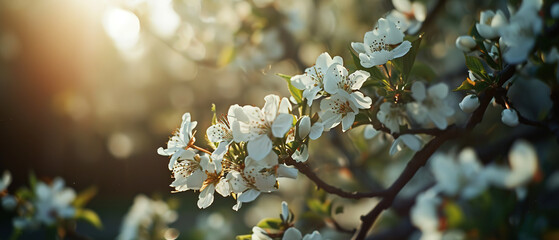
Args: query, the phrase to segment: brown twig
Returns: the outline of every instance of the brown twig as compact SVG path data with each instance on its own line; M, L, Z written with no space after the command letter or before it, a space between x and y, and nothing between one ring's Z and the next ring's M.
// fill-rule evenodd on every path
M294 160L290 157L285 159L285 164L293 166L298 169L298 171L302 173L308 177L312 181L316 184L318 188L322 189L327 192L333 194L346 198L351 199L356 199L376 197L383 196L388 192L385 190L366 192L365 193L361 192L348 192L341 189L342 188L335 187L325 182L317 176L307 163L298 162Z

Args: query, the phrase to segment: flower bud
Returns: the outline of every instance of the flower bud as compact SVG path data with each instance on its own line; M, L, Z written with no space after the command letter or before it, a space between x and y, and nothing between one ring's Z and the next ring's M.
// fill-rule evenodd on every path
M299 128L299 136L302 140L303 139L308 136L311 131L311 122L309 117L308 116L304 116L300 119Z
M474 111L479 107L480 103L478 98L475 94L471 94L464 97L464 99L459 103L459 107L463 110L462 111L466 113L470 113Z
M284 201L282 201L282 218L283 222L287 223L289 214L288 204Z
M511 127L517 126L519 123L519 121L517 112L513 109L506 109L502 111L501 116L501 121L505 124Z
M477 44L475 40L470 36L466 36L459 36L456 40L456 47L465 52L469 52L473 50L476 46Z
M468 70L469 76L469 78L470 80L475 82L475 81L479 80L471 70Z

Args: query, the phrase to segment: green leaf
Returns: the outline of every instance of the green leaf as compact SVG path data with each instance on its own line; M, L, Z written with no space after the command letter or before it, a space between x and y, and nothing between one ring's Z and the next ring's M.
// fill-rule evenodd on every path
M280 229L282 224L282 220L279 218L264 218L266 219L262 219L257 225L259 227L265 229L274 229L278 230Z
M283 74L278 73L277 75L282 78L287 82L289 91L299 105L303 100L302 97L302 90L300 90L293 86L291 82L291 76L290 76Z
M433 69L428 65L420 61L415 63L414 64L411 70L410 75L418 77L430 82L437 76Z
M330 201L322 202L320 200L316 199L309 199L307 202L307 206L308 206L310 210L320 215L325 216L329 216L331 211L331 203Z
M487 73L482 63L479 58L473 56L469 56L465 55L466 65L468 69L477 74L483 77L483 78L487 78Z
M217 118L216 107L214 103L212 103L211 107L211 111L213 114L211 122L212 126L213 125L217 124Z
M344 207L342 206L338 206L337 208L336 206L335 213L336 214L340 214L344 212Z
M470 29L469 34L473 37L477 44L483 55L484 60L486 61L489 66L495 69L499 69L499 65L489 56L489 53L485 46L484 42L485 38L484 38L478 33L477 29L474 24Z
M252 235L250 234L246 234L248 235L240 235L236 236L236 240L250 240L252 239Z
M410 72L414 64L415 59L420 46L423 34L420 34L418 38L415 40L411 42L412 46L408 52L407 54L402 57L395 59L391 61L395 67L399 70L404 81L406 83L410 73Z
M229 45L224 47L220 53L218 58L217 61L217 65L218 67L222 67L228 64L233 60L236 53L235 48L236 47L232 44Z
M30 172L29 177L30 186L32 191L34 192L36 187L37 181L38 181L35 174L33 173L35 172Z
M468 79L465 79L460 86L453 90L454 91L463 91L470 90L474 89L474 84L472 84L472 81Z
M89 209L76 209L76 218L79 219L85 220L87 222L91 224L97 228L100 229L102 228L102 223L98 215L93 211Z
M97 187L93 186L90 187L80 192L76 197L73 203L73 204L76 208L80 208L84 206L96 195L98 191Z
M445 212L445 216L447 217L448 226L451 228L455 228L459 226L462 222L464 219L463 213L461 209L460 210L460 206L453 202L448 201L445 205L444 203L444 207L443 211Z
M356 69L363 70L368 70L365 68L360 64L360 60L358 56L353 50L351 47L347 47L349 48L349 51L352 57L354 64L356 68Z

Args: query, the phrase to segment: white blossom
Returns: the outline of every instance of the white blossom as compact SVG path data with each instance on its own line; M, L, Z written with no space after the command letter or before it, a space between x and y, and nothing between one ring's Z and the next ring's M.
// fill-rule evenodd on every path
M146 236L139 235L142 231L154 227L155 222L159 220L158 224L162 224L166 225L176 221L178 216L177 212L169 208L169 206L164 201L158 200L153 200L143 195L137 195L132 206L125 216L121 226L119 235L117 236L117 240L123 240L146 239Z
M309 116L306 115L302 117L301 118L299 122L299 126L298 130L299 138L302 139L306 138L310 133L311 131L311 120Z
M538 157L535 148L529 143L524 140L517 140L514 144L509 152L508 157L510 167L506 167L494 165L487 166L484 174L490 183L497 186L511 189L521 187L529 183L537 173L538 169Z
M427 12L426 8L424 4L418 1L411 2L408 0L391 0L395 8L388 14L386 18L396 24L402 32L406 32L406 31L410 34L414 34L418 32L422 25L422 24L426 17Z
M252 233L251 238L251 240L272 240L272 238L268 236L265 230L259 227L256 226L252 228L253 235Z
M367 139L371 139L373 138L380 133L380 132L373 127L373 125L366 125L364 129L364 138Z
M246 141L246 134L241 132L240 125L239 121L237 119L239 112L242 112L242 108L236 104L230 107L228 111L227 119L218 120L218 122L207 129L206 134L210 142L219 143L218 147L215 150L212 154L212 159L217 160L222 159L226 153L230 145L233 141L237 142Z
M283 164L278 164L278 157L275 152L271 151L266 157L260 160L255 160L249 156L245 160L244 168L232 170L227 174L226 179L229 184L231 192L237 194L237 204L232 208L237 211L242 205L242 203L254 201L259 196L261 192L271 192L277 190L277 178L280 177L296 178L297 174L297 169L287 167Z
M456 47L465 52L471 52L477 45L476 41L470 36L459 36L456 40L455 45L456 43Z
M201 162L202 160L209 161L209 157L206 155L201 156L193 153L190 157L182 159L175 163L172 171L174 180L170 185L170 186L175 188L175 191L180 192L190 190L199 190L202 186L207 177L205 171L202 167Z
M393 103L389 102L385 102L380 105L380 109L377 115L378 120L382 123L388 128L389 128L392 133L398 133L401 125L407 124L406 116L405 115L401 108L397 107Z
M479 106L480 105L479 98L474 94L470 94L466 96L465 96L461 102L460 101L459 106L463 112L467 113L471 113L475 111Z
M190 113L186 112L188 113L183 114L181 126L169 140L167 144L167 149L160 147L157 151L159 155L167 156L171 156L170 161L168 166L169 170L172 170L174 165L178 158L186 154L191 154L185 152L189 151L189 145L195 141L192 131L196 127L197 123L196 121L191 121Z
M282 240L321 240L323 239L321 235L318 231L314 231L313 233L309 234L307 234L303 237L301 232L297 229L294 227L289 227L284 233Z
M489 39L493 39L499 37L499 32L500 28L508 24L507 18L501 10L497 10L497 13L490 10L480 12L480 21L475 25L478 32L483 38Z
M298 162L306 162L309 156L308 147L306 144L302 144L292 155L293 160L297 161Z
M550 12L551 13L551 17L555 19L558 19L559 17L559 3L555 3L553 4L552 4Z
M504 109L501 113L501 121L505 124L511 127L515 127L516 126L519 124L519 120L517 112L513 109Z
M398 152L402 150L404 145L414 151L419 151L421 147L422 144L420 139L416 136L412 134L404 134L395 139L389 151L389 153L391 156Z
M415 205L411 208L410 212L410 216L412 224L421 230L422 233L421 240L427 240L442 239L442 233L440 230L440 222L438 212L439 205L442 204L442 199L436 195L439 193L433 188L421 193L417 196Z
M225 197L230 195L231 191L228 182L222 181L221 174L221 161L212 161L209 157L205 157L201 160L200 164L206 175L207 176L202 185L200 189L199 199L197 203L198 207L202 209L209 207L213 203L214 197L214 192L217 191L221 195Z
M365 34L363 43L357 42L352 42L351 46L359 55L360 62L363 67L370 68L377 65L385 64L387 61L404 56L408 52L411 47L411 42L403 40L404 36L403 32L397 27L395 23L383 18L379 18L377 26L373 30L368 32ZM391 45L399 45L392 49Z
M412 93L412 97L417 101L411 102L406 105L408 111L415 121L424 125L430 122L434 123L436 127L442 130L448 126L447 118L454 114L454 109L447 105L446 99L448 95L449 90L447 85L443 83L436 84L426 89L425 86L422 82L414 82L411 89Z
M437 181L436 186L438 188L447 196L454 196L458 195L465 199L470 199L477 196L486 189L488 185L488 181L483 175L484 168L479 161L474 150L470 148L466 148L459 153L457 161L453 155L438 154L434 155L431 161L432 161L431 169Z
M510 23L499 30L504 44L505 44L507 49L504 53L504 60L512 64L520 63L526 60L535 43L536 38L543 28L543 22L538 13L542 5L542 0L523 0L519 9L510 19Z
M343 59L336 55L333 59L327 52L323 52L317 59L315 65L306 69L304 74L300 75L293 76L291 79L292 84L297 88L303 91L303 98L307 99L308 106L311 106L313 101L317 98L320 97L319 92L323 90L323 83L326 73L330 66L334 64L338 64L343 65Z
M325 78L324 83L324 90L330 94L335 95L344 92L349 94L349 99L353 101L359 109L367 109L371 107L372 102L371 98L364 96L364 94L358 91L370 75L367 71L358 70L348 76L348 72L346 68L339 64L333 64L329 69Z
M348 93L344 92L339 92L338 94L334 95L322 100L320 104L321 113L319 111L319 115L322 120L323 127L326 131L332 128L337 126L341 122L342 124L342 129L345 133L351 126L355 120L355 116L359 113L359 106L353 101L351 97Z
M289 113L291 109L291 104L287 98L282 98L281 101L279 96L271 94L265 97L265 104L262 109L252 106L246 106L242 107L242 111L237 111L235 118L240 122L240 131L246 133L248 141L247 148L249 156L256 160L261 160L272 150L273 144L272 142L273 138L283 138L292 126L294 117Z
M36 199L33 200L33 204L35 208L34 220L35 220L48 226L54 224L57 219L68 219L74 217L76 212L74 207L70 204L76 199L76 194L74 190L66 187L63 178L58 177L49 185L41 181L37 182L35 193Z
M11 173L7 170L6 169L3 173L2 178L0 181L0 193L7 189L8 187L11 183L12 179Z

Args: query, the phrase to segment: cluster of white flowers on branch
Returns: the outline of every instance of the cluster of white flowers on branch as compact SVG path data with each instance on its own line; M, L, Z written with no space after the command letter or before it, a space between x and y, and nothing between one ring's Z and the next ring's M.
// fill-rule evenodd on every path
M380 197L381 201L368 213L361 217L362 223L354 238L363 239L381 212L390 207L396 196L415 174L444 143L467 133L480 123L491 100L505 107L501 121L510 127L523 123L533 123L516 112L506 94L515 72L532 55L536 37L542 33L542 18L537 14L543 2L536 0L525 0L517 11L508 20L501 11L487 11L482 13L480 22L472 28L471 36L458 37L456 46L464 51L469 77L454 91L465 91L469 94L456 107L449 104L449 86L442 82L426 84L421 77L413 76L412 69L423 35L406 36L404 32L414 32L424 19L421 8L399 7L416 14L416 23L404 22L395 18L395 13L379 19L374 29L364 34L364 41L351 43L354 67L345 66L342 57L323 53L318 56L316 63L301 74L293 76L279 75L287 81L291 97L286 99L275 95L266 95L264 107L231 105L224 117L217 120L215 110L213 124L206 131L208 149L196 145L193 132L196 122L191 121L189 112L184 115L181 127L169 141L166 149L160 148L157 153L170 157L169 167L175 179L171 185L178 192L189 190L200 191L198 207L206 208L212 204L215 190L224 197L232 196L237 200L232 209L237 210L245 203L255 200L261 194L275 191L279 188L278 177L296 178L298 172L303 173L321 189L346 198L358 198ZM342 133L365 124L364 137L369 139L382 134L393 141L389 154L394 155L406 148L416 152L402 173L392 185L385 189L366 193L349 193L322 180L309 168L309 143L339 125ZM476 197L490 185L519 191L536 173L538 164L535 151L528 151L532 161L522 164L515 155L511 155L510 169L493 165L482 167L471 150L464 150L460 155L460 162L443 161L444 157L435 157L433 161L438 186L418 197L418 205L428 201L426 196L433 198L441 194L469 199ZM279 232L270 232L255 226L252 239L284 238L289 235L301 240L301 233L286 228ZM471 115L463 126L454 125L457 107ZM440 204L440 200L429 202L432 210L433 203ZM530 149L525 145L513 148ZM422 213L426 210L412 210Z

